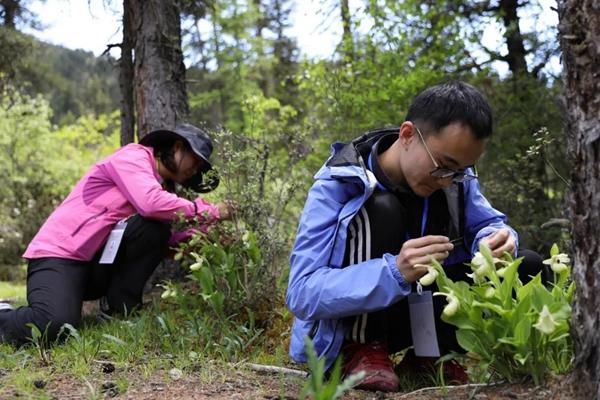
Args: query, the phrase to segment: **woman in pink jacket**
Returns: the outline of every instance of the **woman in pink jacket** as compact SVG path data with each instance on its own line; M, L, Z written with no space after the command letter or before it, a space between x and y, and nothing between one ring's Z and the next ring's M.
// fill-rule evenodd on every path
M23 343L31 336L31 329L26 325L31 322L43 332L47 331L47 340L54 340L65 322L78 327L83 301L102 298L103 311L109 314L127 314L141 306L143 286L160 261L165 257L171 235L170 222L182 215L187 218L197 217L204 226L230 217L231 207L229 202L212 204L200 198L190 202L170 192L176 183L200 192L207 191L203 181L204 173L211 169L212 142L209 136L199 128L183 123L172 130L160 130L149 133L137 144L126 145L92 167L61 204L49 217L29 245L23 256L28 260L27 289L28 306L13 310L7 303L0 303L0 342Z

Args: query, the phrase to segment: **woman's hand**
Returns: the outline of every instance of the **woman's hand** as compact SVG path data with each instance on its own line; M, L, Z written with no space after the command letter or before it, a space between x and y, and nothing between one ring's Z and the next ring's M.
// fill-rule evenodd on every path
M234 214L235 214L239 207L238 203L232 200L225 200L215 204L218 209L220 214L220 220L231 220Z

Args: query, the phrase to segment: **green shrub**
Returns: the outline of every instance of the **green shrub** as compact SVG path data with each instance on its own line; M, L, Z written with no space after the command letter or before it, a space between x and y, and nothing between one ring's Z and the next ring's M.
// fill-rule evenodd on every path
M22 95L8 88L0 97L0 168L3 172L3 183L0 187L0 264L16 264L21 261L20 256L33 236L50 213L68 193L70 189L92 164L118 147L118 112L109 116L91 117L82 117L73 125L57 129L51 125L50 120L52 113L46 101L40 96L33 98Z

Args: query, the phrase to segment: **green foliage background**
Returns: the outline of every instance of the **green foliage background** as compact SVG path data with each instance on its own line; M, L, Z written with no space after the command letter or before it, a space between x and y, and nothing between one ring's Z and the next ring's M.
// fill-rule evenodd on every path
M234 198L243 205L245 219L270 255L270 270L277 281L285 282L288 254L307 190L314 174L329 155L329 145L335 141L347 141L369 129L400 124L413 97L424 88L448 79L464 79L481 89L491 102L495 115L494 132L479 168L483 190L492 204L509 215L510 223L521 233L521 245L546 253L549 243L559 240L564 249L569 236L559 228L540 229L541 224L563 216L563 199L567 184L559 175L568 176L560 103L560 82L549 73L530 70L500 75L490 62L477 63L473 55L486 24L501 20L502 14L465 14L472 1L364 1L362 20L355 16L350 19L350 31L328 59L302 58L294 39L287 36L292 0L242 1L219 0L209 3L183 2L184 50L190 64L187 73L191 122L208 127L217 137L217 166L222 172L224 185L208 199ZM17 263L26 244L49 213L93 162L117 148L118 108L117 72L114 60L44 44L16 31L0 28L0 75L3 88L0 106L0 161L3 174L0 209L0 263ZM552 44L553 26L546 33L529 32L524 39L535 62ZM204 20L211 29L204 31L195 30L193 21ZM535 1L523 2L523 7L535 7ZM370 24L369 30L360 29L363 23Z

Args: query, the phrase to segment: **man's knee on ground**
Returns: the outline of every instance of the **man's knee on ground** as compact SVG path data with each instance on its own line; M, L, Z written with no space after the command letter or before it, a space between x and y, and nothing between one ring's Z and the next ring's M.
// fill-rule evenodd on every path
M547 282L549 278L549 274L547 266L543 264L543 260L541 256L536 252L531 250L523 249L518 252L517 257L523 257L522 261L518 268L519 278L524 283L528 282L539 273L541 273L541 278L543 283Z

